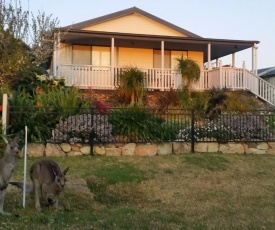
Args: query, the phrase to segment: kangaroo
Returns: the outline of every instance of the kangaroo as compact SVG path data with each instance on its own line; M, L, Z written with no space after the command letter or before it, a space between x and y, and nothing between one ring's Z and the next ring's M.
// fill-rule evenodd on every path
M35 193L35 206L38 211L43 211L41 207L40 200L41 196L46 197L53 194L53 199L48 199L48 204L53 205L58 209L63 210L64 208L58 204L59 196L65 185L66 180L65 176L69 169L69 166L62 172L60 168L59 164L52 160L46 159L42 159L37 161L31 166L30 171L30 177L32 181L32 186L26 184L26 193ZM10 184L14 185L22 189L23 189L23 182L10 182Z
M11 141L6 140L4 136L3 138L7 144L5 148L4 155L0 161L0 214L5 215L11 215L11 213L5 212L3 211L4 199L6 191L6 189L9 183L9 181L16 167L17 160L19 152L19 136L15 136Z

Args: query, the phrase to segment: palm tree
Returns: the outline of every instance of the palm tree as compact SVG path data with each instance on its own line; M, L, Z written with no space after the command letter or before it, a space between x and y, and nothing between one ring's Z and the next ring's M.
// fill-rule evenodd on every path
M182 74L182 78L184 85L185 86L186 86L189 93L191 92L191 84L198 81L200 77L200 68L198 64L198 63L193 60L189 59L184 59L183 57L175 59L178 61L177 68L181 73Z
M120 81L119 85L121 90L125 93L125 95L130 97L131 99L131 105L138 104L142 104L142 99L144 91L144 87L146 74L140 70L136 67L128 67L121 72L119 77Z

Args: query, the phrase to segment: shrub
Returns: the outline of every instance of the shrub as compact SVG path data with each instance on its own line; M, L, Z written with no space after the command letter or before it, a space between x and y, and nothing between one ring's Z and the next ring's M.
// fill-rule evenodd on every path
M157 101L156 103L159 111L163 111L168 109L170 107L178 107L179 105L179 92L171 88L169 91L161 92L157 95Z
M95 114L93 115L87 113L91 111L87 111L83 114L72 116L60 121L55 127L53 132L54 136L52 137L51 141L59 142L66 141L71 143L78 142L87 143L92 139L96 142L114 142L114 138L111 132L112 131L112 127L109 122L108 124L107 115L102 114L100 115Z
M137 67L133 67L129 66L131 67L127 67L124 69L122 71L119 75L119 86L118 90L120 91L120 95L123 96L124 94L125 98L130 98L130 104L133 105L143 105L144 88L146 75L143 71L139 70Z
M236 140L241 141L266 140L275 141L275 132L268 125L261 115L258 115L250 113L244 113L240 114L232 113L224 113L213 120L206 119L199 122L200 123L195 123L195 130L194 137L195 141L204 140L215 140L223 142L228 141ZM178 136L178 140L189 141L191 140L191 126L189 125L182 129L181 129Z
M45 141L51 138L51 134L52 130L59 121L79 112L81 108L88 108L92 103L91 101L83 100L80 92L77 88L71 87L50 87L31 94L24 88L18 90L10 97L11 113L10 126L8 128L9 133L24 132L24 127L27 126L29 131L28 137L30 141Z
M175 134L176 136L177 131L175 131L177 124L172 121L166 121L156 115L150 111L142 107L134 106L127 107L119 107L121 108L111 110L108 116L108 121L112 124L113 130L114 135L118 135L125 136L131 141L137 142L141 142L160 141L164 139L175 139Z

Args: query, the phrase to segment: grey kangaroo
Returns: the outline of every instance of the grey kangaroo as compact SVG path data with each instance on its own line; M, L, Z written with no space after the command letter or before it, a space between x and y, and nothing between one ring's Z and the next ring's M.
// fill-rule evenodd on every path
M62 172L60 168L59 164L52 160L48 159L42 159L37 161L31 166L30 171L30 177L32 181L32 186L26 184L26 193L35 193L35 206L38 211L42 211L40 200L41 196L47 197L49 195L53 195L53 199L48 199L48 203L59 209L63 210L63 206L59 206L58 202L59 196L65 185L66 179L66 174L70 168L68 167ZM23 182L10 182L10 184L14 185L22 189L23 189Z
M19 136L15 136L11 141L6 140L5 137L3 137L7 144L4 153L4 155L0 161L0 214L5 215L10 215L12 214L3 211L4 199L6 191L6 189L9 183L9 181L16 167L17 160L19 152Z

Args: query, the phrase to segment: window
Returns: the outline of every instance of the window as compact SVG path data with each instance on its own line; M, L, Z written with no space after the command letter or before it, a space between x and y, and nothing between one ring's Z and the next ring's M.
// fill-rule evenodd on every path
M179 58L183 57L184 59L188 57L188 55L187 51L172 51L171 54L171 68L176 69L177 69L177 58Z
M152 67L157 68L161 68L161 50L154 50L154 61L153 65L155 65ZM170 58L171 54L171 51L167 50L164 50L164 68L171 68L171 62Z
M111 56L110 51L110 47L105 47L93 46L92 49L92 65L97 66L108 66L112 65L109 63L111 62L110 59Z
M90 65L91 63L91 47L89 46L85 46L73 45L72 52L72 62L73 64L82 65Z

